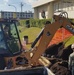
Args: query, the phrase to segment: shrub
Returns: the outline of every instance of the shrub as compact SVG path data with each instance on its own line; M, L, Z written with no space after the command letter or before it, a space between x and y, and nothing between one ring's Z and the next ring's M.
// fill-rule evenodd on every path
M30 19L30 26L33 27L37 27L41 28L44 27L44 26L46 22L47 21L51 21L51 19L40 19L42 20L38 19Z
M27 27L26 22L29 20L29 23L30 27L36 27L43 28L46 22L47 21L51 21L51 19L28 19L28 20L22 20L18 21L20 22L20 25L24 25L26 28L26 25Z

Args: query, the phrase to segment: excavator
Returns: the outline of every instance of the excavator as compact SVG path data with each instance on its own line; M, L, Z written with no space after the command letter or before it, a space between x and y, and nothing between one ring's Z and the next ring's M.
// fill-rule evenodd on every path
M52 23L48 21L46 23L44 27L39 34L35 40L32 44L30 49L29 50L25 50L22 48L22 44L20 39L19 32L17 28L18 20L14 19L1 19L0 22L0 67L1 65L0 70L1 68L0 73L2 75L14 75L12 74L16 75L14 74L23 75L39 75L37 74L42 75L55 75L54 73L50 71L47 67L50 65L51 65L51 63L48 59L43 56L45 55L43 55L45 51L48 46L49 42L51 41L55 34L58 29L62 27L66 29L73 34L74 34L74 23L69 20L68 18L68 14L66 12L62 12L58 15L54 15L53 18L53 19ZM38 46L36 48L36 44L39 40Z

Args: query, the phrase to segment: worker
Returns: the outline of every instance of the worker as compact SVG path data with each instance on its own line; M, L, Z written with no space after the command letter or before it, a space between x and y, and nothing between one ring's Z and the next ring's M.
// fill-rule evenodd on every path
M23 50L27 50L28 49L26 45L26 40L25 42L24 38L22 38L22 43L21 41L23 49Z
M72 75L74 75L74 43L73 45L72 43L71 48L73 51L69 56L69 60L68 65L70 72L71 70Z
M10 27L6 26L4 28L4 33L6 38L8 39L9 37L9 28Z

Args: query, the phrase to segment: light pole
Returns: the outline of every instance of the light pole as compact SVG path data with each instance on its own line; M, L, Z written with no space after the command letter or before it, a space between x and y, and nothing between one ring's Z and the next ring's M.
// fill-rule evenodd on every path
M8 4L10 5L7 6L11 6L15 8L15 13L13 13L13 18L17 18L17 8L13 5Z
M15 8L15 12L17 12L17 8L13 5L8 4L10 5L7 6L11 6Z

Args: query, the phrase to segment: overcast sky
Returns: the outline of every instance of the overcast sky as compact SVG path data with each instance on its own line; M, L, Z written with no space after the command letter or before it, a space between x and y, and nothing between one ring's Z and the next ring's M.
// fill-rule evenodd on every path
M0 11L16 11L15 8L16 7L17 11L21 11L21 2L23 3L24 6L23 6L23 13L24 11L29 11L30 10L30 11L33 11L32 4L34 2L38 0L0 0ZM13 6L8 6L10 4L10 5L13 5ZM16 6L14 7L14 6Z

